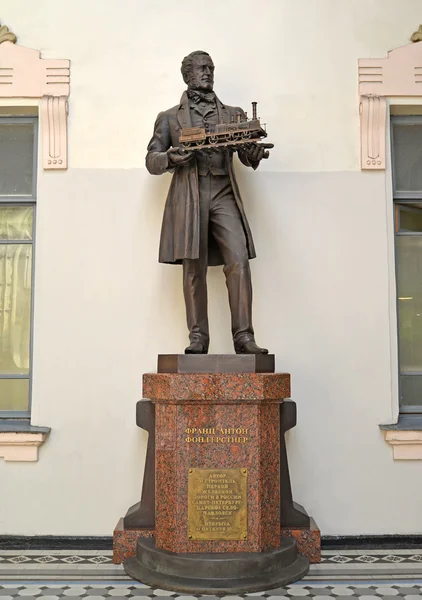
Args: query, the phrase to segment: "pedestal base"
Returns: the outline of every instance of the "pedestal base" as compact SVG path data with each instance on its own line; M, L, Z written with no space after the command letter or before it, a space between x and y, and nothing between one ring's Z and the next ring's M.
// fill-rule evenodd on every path
M175 553L156 548L154 539L138 539L136 557L129 558L124 561L125 572L131 577L145 584L163 589L194 594L217 594L257 592L285 585L302 578L307 574L309 567L308 560L297 555L296 544L292 539L282 539L279 548L264 552L202 553Z
M113 533L113 564L120 564L127 558L135 555L138 540L140 537L147 538L154 538L154 529L124 529L124 520L122 517L118 522Z
M294 527L281 527L281 536L287 538L293 538L296 540L298 553L306 557L310 563L321 563L321 538L320 531L313 518L310 518L310 527L304 527L300 528Z
M292 538L296 540L298 554L305 557L311 564L320 563L321 559L321 540L320 531L313 518L310 518L310 527L296 528L297 527L281 528L281 537ZM139 538L153 538L156 530L147 528L133 529L124 529L122 517L117 524L113 534L113 564L121 564L126 559L135 556L137 544Z

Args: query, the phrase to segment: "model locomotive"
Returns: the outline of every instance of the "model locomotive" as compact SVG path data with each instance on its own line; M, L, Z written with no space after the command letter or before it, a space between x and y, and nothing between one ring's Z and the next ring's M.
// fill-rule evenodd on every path
M209 124L205 127L193 127L181 129L179 141L182 149L189 150L218 147L219 146L230 146L238 144L243 144L258 141L267 136L265 128L265 124L261 125L260 121L257 117L257 102L252 102L252 119L248 120L246 113L244 119L240 112L236 113L236 120L233 116L230 123Z

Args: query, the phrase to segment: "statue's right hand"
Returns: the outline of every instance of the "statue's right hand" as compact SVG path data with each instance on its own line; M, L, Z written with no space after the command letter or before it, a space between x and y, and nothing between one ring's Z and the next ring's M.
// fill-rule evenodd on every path
M180 166L187 165L191 160L193 156L193 152L189 151L183 150L177 147L173 147L167 150L168 161L170 166Z

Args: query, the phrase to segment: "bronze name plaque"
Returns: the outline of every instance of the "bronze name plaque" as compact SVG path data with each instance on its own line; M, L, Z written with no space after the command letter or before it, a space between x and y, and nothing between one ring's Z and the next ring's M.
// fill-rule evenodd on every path
M188 535L190 540L247 540L247 469L196 469L188 470Z

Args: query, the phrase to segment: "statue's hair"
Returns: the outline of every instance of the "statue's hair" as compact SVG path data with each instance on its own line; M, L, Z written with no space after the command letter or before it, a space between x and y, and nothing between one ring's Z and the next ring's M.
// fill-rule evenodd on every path
M189 85L189 81L193 66L194 59L198 56L202 55L211 56L207 52L199 50L191 53L184 58L182 62L181 69L182 76L185 83Z

